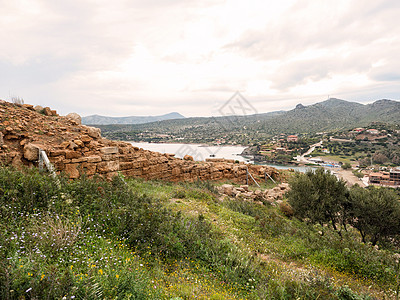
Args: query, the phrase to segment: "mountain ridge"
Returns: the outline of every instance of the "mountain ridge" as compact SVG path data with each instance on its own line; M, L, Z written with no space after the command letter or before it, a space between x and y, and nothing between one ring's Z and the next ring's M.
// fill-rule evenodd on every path
M141 124L159 121L174 119L181 119L186 117L177 112L172 112L167 114L155 116L138 116L116 117L104 116L96 114L82 117L82 123L88 125L100 125L123 124Z
M365 104L332 98L321 102L306 106L299 104L293 109L288 111L239 116L201 117L169 120L144 124L128 125L113 125L99 126L104 134L114 139L140 140L146 132L146 141L170 141L172 138L155 140L150 137L161 134L170 136L174 139L183 140L187 142L211 142L223 138L242 144L251 144L258 140L270 137L279 134L301 134L305 133L314 134L320 132L354 128L366 126L373 122L400 124L400 101L381 99L369 104Z

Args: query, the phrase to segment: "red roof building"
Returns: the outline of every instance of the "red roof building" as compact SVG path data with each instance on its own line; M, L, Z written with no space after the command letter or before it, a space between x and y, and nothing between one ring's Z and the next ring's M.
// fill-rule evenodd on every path
M289 135L287 138L287 142L298 142L298 136L294 135Z

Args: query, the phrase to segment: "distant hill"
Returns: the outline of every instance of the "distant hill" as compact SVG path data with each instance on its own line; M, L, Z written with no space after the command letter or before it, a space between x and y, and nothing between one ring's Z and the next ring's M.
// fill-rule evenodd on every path
M342 129L368 125L372 122L379 122L400 124L400 102L391 100L379 100L371 104L364 105L356 102L350 102L343 100L332 98L325 101L308 106L302 106L298 105L296 108L274 118L263 121L249 128L268 132L272 134L283 133L314 133L322 131L330 131L338 129Z
M247 145L264 138L283 133L288 134L314 133L365 126L373 122L379 122L395 124L400 124L400 102L391 100L380 100L368 105L332 98L322 102L307 106L299 104L293 110L243 116L196 118L177 119L136 125L115 125L99 126L106 137L113 139L159 141L169 141L179 139L188 142L209 142L222 137L228 140ZM171 135L168 139L155 140L150 137L158 134ZM144 133L147 138L142 140Z
M164 115L156 116L139 116L117 117L111 117L107 116L93 115L82 117L82 123L89 125L98 125L121 124L141 124L159 121L175 119L181 119L186 117L176 112L172 112Z

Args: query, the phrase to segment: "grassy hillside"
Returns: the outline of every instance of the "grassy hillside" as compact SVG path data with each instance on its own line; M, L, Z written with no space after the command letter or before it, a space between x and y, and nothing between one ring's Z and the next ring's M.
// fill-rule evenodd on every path
M194 298L207 299L393 299L398 285L399 265L391 249L381 250L359 242L358 232L350 230L341 238L328 228L308 225L296 219L287 217L279 208L231 198L222 198L208 182L174 184L162 182L115 177L111 183L99 178L68 181L60 176L59 183L47 175L33 170L22 172L6 168L0 168L0 299L50 299L54 298L77 299L190 299Z
M105 136L114 139L142 141L175 141L182 138L187 142L212 142L223 137L227 141L248 145L267 137L282 133L289 134L313 133L343 129L351 129L356 127L365 126L373 122L382 122L394 124L400 124L400 101L380 100L367 105L336 99L330 99L310 106L298 105L295 109L285 112L280 112L247 116L208 118L189 118L178 120L173 120L137 125L119 125L99 126Z

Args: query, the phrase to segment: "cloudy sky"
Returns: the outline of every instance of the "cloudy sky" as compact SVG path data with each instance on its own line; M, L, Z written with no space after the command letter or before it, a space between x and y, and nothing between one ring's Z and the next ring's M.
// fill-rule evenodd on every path
M97 114L113 116L154 115L177 111L186 116L203 116L218 115L218 110L238 90L259 113L292 108L298 103L311 104L333 97L364 103L383 98L400 100L400 0L360 0L112 0L0 0L0 99L8 100L13 96L22 97L26 103L49 106L61 113L78 112L83 116Z

